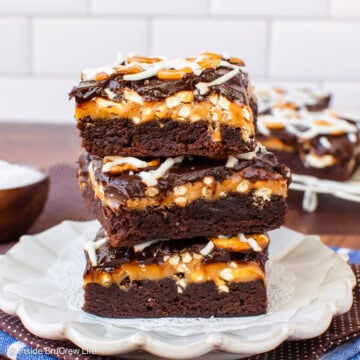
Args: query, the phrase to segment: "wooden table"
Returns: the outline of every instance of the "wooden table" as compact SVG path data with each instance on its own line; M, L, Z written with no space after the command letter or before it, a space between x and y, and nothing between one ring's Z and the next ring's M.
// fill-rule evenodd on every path
M1 123L0 128L0 158L11 162L26 163L33 163L47 168L56 163L62 163L75 164L80 152L80 140L75 126L65 125L19 124ZM285 226L305 233L320 234L324 243L356 249L360 249L360 204L338 199L328 195L319 196L319 206L316 212L311 214L304 212L301 207L302 193L291 191L289 195L289 209Z

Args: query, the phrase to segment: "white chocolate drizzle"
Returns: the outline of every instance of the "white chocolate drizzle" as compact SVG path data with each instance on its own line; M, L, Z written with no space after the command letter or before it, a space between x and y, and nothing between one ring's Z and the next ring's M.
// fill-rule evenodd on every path
M96 76L101 73L106 73L104 74L110 75L114 74L116 72L115 67L116 67L123 63L125 59L123 55L119 53L118 52L116 61L114 63L95 68L84 69L81 74L81 79L85 81L92 80L96 80Z
M102 172L105 173L110 172L113 167L117 165L128 164L133 166L136 168L146 168L148 167L148 163L137 158L133 157L113 156L106 156L104 159L104 163L102 167Z
M103 238L95 242L96 241L91 240L89 241L85 244L84 249L88 254L89 258L90 261L92 266L97 266L97 260L96 251L102 246L106 243L106 238Z
M262 134L266 136L270 135L270 130L266 127L262 121L257 121L257 130ZM261 115L264 116L268 116L266 115Z
M139 173L140 178L141 178L143 183L144 183L148 186L156 186L158 183L158 179L164 176L165 174L174 164L182 162L184 157L182 156L178 156L180 157L172 158L167 158L157 169L148 171L143 171Z
M219 85L226 82L238 74L240 66L214 80L211 82L206 83L204 82L200 82L194 86L199 90L200 95L204 95L209 92L211 86L214 86Z
M255 89L255 93L258 100L258 109L260 113L268 109L274 108L278 105L287 104L294 104L300 109L306 108L306 105L315 105L318 101L327 97L331 94L327 91L317 89L317 90L304 89L286 90L282 88L276 87L270 87L268 88L263 88Z
M229 168L233 168L238 162L240 160L250 160L256 157L258 152L259 153L266 153L267 151L265 147L260 143L258 142L254 151L249 152L236 155L237 156L231 156L233 155L228 156L227 163L226 161L225 167Z
M274 110L272 115L260 115L258 118L258 123L262 125L257 129L265 135L269 135L262 132L262 128L271 128L273 124L283 125L282 127L299 138L305 140L313 138L320 135L332 135L342 133L348 134L357 132L356 126L345 120L341 119L328 110L316 113L305 111L294 111ZM305 127L306 129L302 131L298 127Z
M348 136L348 138L351 143L355 143L357 142L357 138L356 134L352 133L350 133L346 136Z
M104 91L109 98L109 99L114 100L116 97L118 95L111 90L107 88Z
M146 248L156 243L163 241L167 241L168 240L160 239L155 239L143 243L137 244L133 246L134 252L139 252L143 251Z
M210 254L214 247L214 245L212 241L209 241L206 245L206 246L201 249L200 252L201 255L206 256Z
M225 167L229 168L233 168L238 162L238 159L236 157L232 156L228 156L227 163L226 161Z
M323 136L321 136L319 140L320 143L324 148L329 149L331 148L331 144L329 140L327 140L329 139Z
M127 63L127 59L122 55L118 53L118 58L114 63L96 68L83 70L81 74L81 79L84 81L97 80L97 75L102 74L109 76L117 73L117 67L128 68L136 67L142 71L132 74L127 74L123 75L123 79L127 81L137 81L147 79L157 75L160 70L169 69L179 70L190 67L194 74L198 76L206 69L198 64L207 57L205 54L201 54L193 59L178 58L178 59L169 60L162 58L158 61L153 63L139 62L134 61L130 63ZM245 70L245 66L230 63L230 62L224 59L219 62L219 66L231 69L232 70L209 83L205 83L203 82L196 85L199 92L202 95L206 94L211 86L219 85L229 80L236 75L241 70ZM129 56L133 56L135 54L129 54ZM113 94L108 95L113 97Z
M304 155L304 162L305 166L307 166L315 168L319 168L319 169L331 166L335 164L336 162L336 158L332 155L327 155L329 154L323 155L318 155L311 153Z
M261 252L262 250L262 249L258 244L255 239L250 236L251 237L246 237L243 233L239 233L238 236L238 237L240 240L240 241L248 243L253 250L257 252Z
M352 112L346 111L348 112L341 112L338 111L336 112L339 117L344 119L347 120L351 121L360 125L360 113Z
M250 160L256 157L257 153L266 153L267 151L265 147L260 143L258 142L254 151L240 154L236 155L237 159L244 160Z
M184 63L184 59L174 59L176 60L164 61L152 64L155 66L150 67L144 71L140 72L136 74L124 75L123 79L127 81L136 81L146 79L155 76L160 70L165 69L172 68L176 65L179 64ZM135 63L141 66L144 64L140 63Z

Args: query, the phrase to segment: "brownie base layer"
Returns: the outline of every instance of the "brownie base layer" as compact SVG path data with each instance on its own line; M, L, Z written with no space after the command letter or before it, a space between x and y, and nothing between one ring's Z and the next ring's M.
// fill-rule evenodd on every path
M319 169L318 168L306 167L301 159L297 153L271 150L277 157L279 161L283 163L289 167L293 173L314 176L318 178L323 179L339 181L344 181L349 180L356 168L356 166L349 166L349 163L339 164Z
M116 118L112 120L94 120L89 117L77 122L77 126L80 131L82 139L82 145L88 153L103 157L109 155L136 156L143 157L151 156L154 157L170 157L184 155L194 155L203 156L211 158L225 158L231 154L236 154L253 151L256 145L255 141L253 136L247 143L242 140L241 129L228 126L220 126L221 141L217 142L213 141L206 121L199 121L191 123L169 120L155 120L136 125L131 120Z
M281 226L285 221L286 203L285 198L277 195L272 196L270 200L257 202L251 194L247 195L231 193L227 196L214 201L207 201L203 199L196 200L183 207L175 205L171 207L149 207L142 210L129 210L122 208L113 210L105 205L99 200L94 198L93 192L87 187L83 192L86 203L94 212L97 218L105 229L108 240L112 246L129 246L155 239L173 239L190 238L202 236L215 236L221 234L254 233L263 233Z
M257 280L249 282L235 283L228 284L229 293L219 292L213 282L207 282L199 284L189 284L182 293L178 293L175 282L169 278L158 281L135 281L124 291L114 284L109 287L105 287L95 283L91 283L85 286L85 301L83 309L88 312L99 316L113 318L132 318L137 317L144 318L167 317L173 316L180 317L230 317L262 314L266 312L267 302L265 283L261 280Z

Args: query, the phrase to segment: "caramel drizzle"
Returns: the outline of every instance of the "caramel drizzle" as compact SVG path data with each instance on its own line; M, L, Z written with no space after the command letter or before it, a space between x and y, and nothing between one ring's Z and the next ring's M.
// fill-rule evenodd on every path
M113 284L121 286L122 282L128 278L130 282L147 280L154 281L158 281L169 277L177 280L178 275L182 275L182 287L185 288L187 284L192 283L200 284L208 281L212 281L218 286L222 286L228 283L250 282L259 279L265 282L265 276L264 271L258 263L254 262L247 262L233 261L229 263L220 262L207 264L203 264L201 257L193 258L190 262L186 263L173 261L174 257L161 264L140 264L135 262L123 264L110 272L98 268L86 274L84 278L84 285L91 283L97 283L108 288Z
M254 240L258 248L257 251L261 251L267 247L269 243L269 237L264 234L248 234L244 235L240 233L239 235L227 237L223 236L214 237L210 237L209 240L213 242L215 247L219 248L223 248L231 252L237 252L250 251L255 250L252 245L252 241L247 241L248 238ZM242 235L247 240L241 240L240 235Z

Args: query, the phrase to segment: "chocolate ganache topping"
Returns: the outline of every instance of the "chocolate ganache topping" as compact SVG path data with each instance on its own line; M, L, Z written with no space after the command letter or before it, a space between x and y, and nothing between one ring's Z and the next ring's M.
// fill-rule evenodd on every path
M192 91L196 90L196 85L200 82L210 82L232 70L224 68L217 69L206 69L198 76L192 73L185 75L181 80L161 80L156 77L152 77L148 79L136 81L125 81L121 75L115 75L111 78L99 82L95 80L83 81L77 86L72 89L70 93L70 98L74 97L77 103L82 103L88 101L97 96L108 98L105 88L110 90L117 95L111 100L118 101L122 99L124 89L130 89L135 91L141 95L147 101L156 101L164 99L180 91L188 90ZM249 104L247 97L246 90L249 83L248 75L240 70L238 74L223 84L212 86L213 90L225 96L229 99L239 104ZM195 91L195 100L200 101L207 97Z
M207 238L203 237L192 239L182 239L162 241L152 244L139 251L136 252L133 247L111 247L107 242L97 250L97 267L109 270L114 269L125 263L136 262L142 264L160 264L164 262L164 257L173 255L179 253L195 253L199 254L209 241ZM251 250L237 252L233 252L227 249L217 247L213 247L212 251L203 258L202 263L226 262L237 261L252 261L260 263L263 266L267 258L267 247L258 253ZM106 237L102 228L98 233L96 240ZM91 272L93 268L89 261L86 272Z
M200 101L204 100L210 92L216 92L221 94L236 103L248 105L254 101L253 97L249 92L249 82L248 75L244 70L244 64L240 59L234 58L226 59L217 54L203 53L196 58L188 59L183 59L183 63L172 65L167 61L163 61L165 70L170 72L169 78L155 74L143 78L139 80L134 79L128 80L129 75L124 70L136 69L134 64L146 66L142 69L144 73L148 70L150 66L156 67L160 67L163 62L145 63L150 61L155 58L144 58L136 57L136 62L129 62L130 57L119 64L112 67L112 71L102 68L91 70L98 75L92 76L83 76L83 80L79 85L74 87L69 94L70 98L75 98L77 103L82 103L90 100L95 97L100 97L109 98L110 92L112 101L120 101L123 97L124 90L128 89L136 91L146 101L158 101L166 98L180 91L194 91L195 100ZM196 86L202 83L209 84L212 90L208 92L200 91ZM100 74L105 74L101 71L106 71L105 76L97 76ZM217 82L218 79L222 79L224 75L228 76L222 80ZM116 69L121 68L120 74ZM183 69L177 69L184 65ZM135 75L142 74L141 72Z
M212 176L215 180L220 182L228 178L233 174L240 172L243 178L253 182L270 179L277 180L285 178L289 181L289 171L287 167L279 163L273 154L261 148L250 160L239 159L232 168L225 166L226 160L212 160L200 157L186 157L180 162L171 167L158 181L157 187L162 194L166 194L170 190L177 186L185 184L189 182L201 181L207 176ZM113 176L102 171L103 159L99 157L83 153L79 159L80 171L80 181L85 181L88 177L88 171L90 163L92 163L95 179L101 183L107 184L104 190L106 195L121 201L132 198L145 196L146 186L142 181L141 177L131 171L123 171L121 175ZM157 167L150 167L145 170L152 170Z

